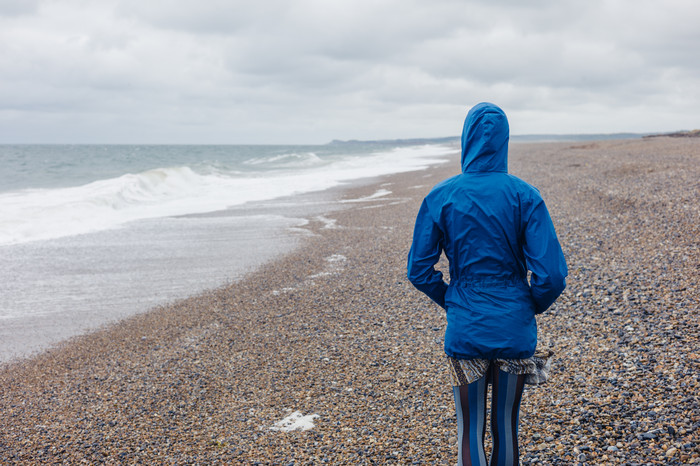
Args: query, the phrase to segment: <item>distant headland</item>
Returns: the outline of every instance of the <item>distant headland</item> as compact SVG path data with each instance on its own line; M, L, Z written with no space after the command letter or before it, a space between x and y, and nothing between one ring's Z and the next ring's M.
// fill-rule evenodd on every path
M684 131L680 131L669 133L664 133L652 134L644 136L648 138L655 137L700 137L700 129L694 129L696 130Z

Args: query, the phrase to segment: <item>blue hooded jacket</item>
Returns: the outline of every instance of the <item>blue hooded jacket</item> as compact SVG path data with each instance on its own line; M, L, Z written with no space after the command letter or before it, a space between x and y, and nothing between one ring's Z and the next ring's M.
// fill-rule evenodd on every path
M507 172L509 128L506 116L500 108L490 103L480 103L470 110L465 121L462 136L462 174L448 179L435 186L423 201L416 219L412 246L408 258L408 279L421 291L446 310L447 323L444 346L447 355L459 359L528 358L534 354L537 341L536 315L545 311L564 290L567 266L548 211L538 190ZM445 284L442 273L434 268L443 250L449 262L450 284ZM528 269L531 273L529 284L527 278Z

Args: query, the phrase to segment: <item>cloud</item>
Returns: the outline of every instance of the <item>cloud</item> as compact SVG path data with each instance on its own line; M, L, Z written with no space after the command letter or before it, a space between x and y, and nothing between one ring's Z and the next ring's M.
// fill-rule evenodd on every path
M364 0L331 2L317 0L203 1L55 0L0 3L0 142L322 142L336 138L362 138L440 136L458 132L466 108L480 100L493 100L507 109L514 132L575 132L658 131L697 127L699 66L694 56L700 35L694 21L700 12L700 4L690 0L650 1L599 0L578 2Z
M36 12L40 0L2 0L0 3L0 16L18 16L31 14Z

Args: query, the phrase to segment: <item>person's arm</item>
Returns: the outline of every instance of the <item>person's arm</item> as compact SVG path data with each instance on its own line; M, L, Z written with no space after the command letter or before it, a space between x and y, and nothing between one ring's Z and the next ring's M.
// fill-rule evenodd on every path
M410 282L419 290L424 293L440 306L445 308L445 294L448 286L443 280L443 274L434 268L440 257L442 250L442 233L430 214L426 200L424 200L417 216L414 230L413 241L408 257L407 276Z
M566 287L567 265L550 216L544 202L540 200L535 206L528 220L525 230L525 240L524 251L528 269L532 272L530 283L532 296L535 302L537 314L544 312L558 297Z

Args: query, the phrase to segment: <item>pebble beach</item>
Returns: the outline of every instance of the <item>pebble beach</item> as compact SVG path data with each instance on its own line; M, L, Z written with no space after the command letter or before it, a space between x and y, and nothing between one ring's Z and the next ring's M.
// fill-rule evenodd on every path
M247 464L274 465L359 464L455 464L457 429L449 375L442 347L445 314L405 279L405 264L415 216L423 196L438 182L460 172L457 148L450 162L419 171L388 176L338 191L338 208L309 219L307 238L291 253L265 264L240 281L158 308L66 342L39 355L0 365L0 464ZM569 266L568 287L554 306L538 318L540 344L555 353L549 382L526 390L520 410L521 464L566 465L606 465L700 464L700 138L653 137L641 139L544 143L511 143L509 171L539 188L550 211Z

